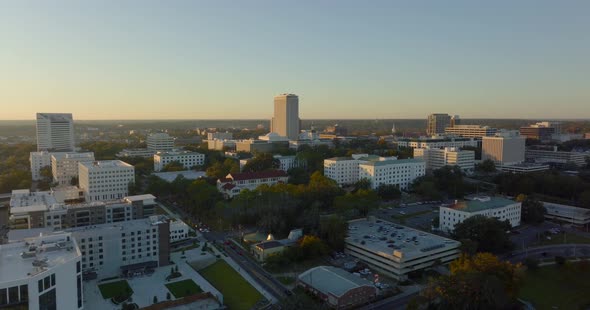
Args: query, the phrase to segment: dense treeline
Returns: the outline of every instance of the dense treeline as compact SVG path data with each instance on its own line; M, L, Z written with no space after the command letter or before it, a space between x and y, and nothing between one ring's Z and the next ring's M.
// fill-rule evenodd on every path
M27 189L31 187L31 176L29 158L29 153L36 150L36 145L24 144L8 145L0 144L0 193L8 193L15 189Z
M543 199L548 196L555 197L565 201L576 204L582 207L590 208L590 182L587 181L577 176L565 175L561 174L557 171L544 172L525 174L519 174L505 173L500 175L495 178L495 183L498 184L498 192L512 196L522 194L529 195L535 193Z

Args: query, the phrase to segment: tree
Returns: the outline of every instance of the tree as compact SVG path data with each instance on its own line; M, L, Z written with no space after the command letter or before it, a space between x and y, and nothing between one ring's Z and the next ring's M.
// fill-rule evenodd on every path
M163 167L162 171L167 172L177 171L181 171L185 170L184 165L178 161L174 161L170 162Z
M371 182L370 180L366 178L362 178L354 184L354 190L355 192L359 190L367 190L371 189Z
M566 261L565 257L561 256L555 256L555 258L554 258L557 265L564 265Z
M531 258L526 258L524 262L524 264L527 268L527 269L532 271L538 269L539 265L539 261L537 259Z
M335 250L342 250L344 247L344 239L346 238L348 231L348 222L341 217L336 215L329 215L331 216L321 217L319 226L320 234L320 239L325 240L328 246Z
M496 256L488 253L479 253L473 256L464 255L450 264L450 274L442 276L430 282L420 296L412 302L414 308L441 309L520 309L517 300L519 283L521 278L520 266L499 260ZM416 307L417 304L423 307Z
M496 171L496 166L494 162L490 159L487 159L485 160L476 166L476 170L479 171L486 173L491 173Z
M188 186L187 190L188 198L187 202L189 203L190 208L190 212L196 215L203 215L207 214L214 209L215 206L218 201L222 200L222 195L215 186L211 185L204 180L200 179L194 181Z
M171 296L170 292L167 292L166 297L167 300L171 300Z
M452 235L456 240L467 239L477 242L477 250L480 252L484 252L501 253L510 250L513 246L510 240L508 233L512 227L508 221L501 221L493 217L488 217L481 215L476 215L463 220L463 222L456 224Z
M257 172L270 170L274 170L280 168L280 162L277 158L276 160L271 153L259 153L253 158L249 159L242 169L243 172Z
M590 210L590 190L586 190L580 194L580 196L578 200L579 205L584 208L589 208Z
M334 207L341 212L347 213L351 211L355 211L358 215L363 216L367 216L370 211L377 208L379 204L379 198L376 192L372 190L360 190L354 193L348 193L343 196L339 196L334 199Z
M316 236L310 235L305 235L299 242L299 246L305 259L309 259L319 257L327 254L328 250L326 246L322 240Z
M380 197L384 200L388 200L399 199L401 196L401 192L398 187L397 185L389 184L382 184L377 188L377 192Z
M522 216L521 220L525 223L534 224L539 224L543 222L545 215L547 211L543 204L539 201L531 197L527 197L523 202L522 200L521 210Z
M153 299L153 304L154 304L158 303L158 299L157 296L154 296Z
M418 184L413 186L415 192L419 195L429 200L438 200L442 199L442 194L438 191L434 182L430 181L423 181L416 183Z
M50 182L53 178L52 170L51 166L45 166L40 169L40 176L41 176L43 181Z
M309 183L310 177L305 168L300 167L296 167L288 170L289 180L287 181L291 184L299 185L300 184L305 184Z
M212 177L217 179L224 178L227 174L232 173L238 173L240 169L239 168L239 164L234 160L230 158L226 158L223 162L218 161L209 167L206 171L207 176Z

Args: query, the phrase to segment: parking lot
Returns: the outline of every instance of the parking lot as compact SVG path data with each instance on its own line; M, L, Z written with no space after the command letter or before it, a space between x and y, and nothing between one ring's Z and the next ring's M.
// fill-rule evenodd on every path
M374 211L374 215L385 220L396 222L411 227L429 231L431 227L432 220L440 215L438 210L441 203L433 202L435 203L416 203L404 205L404 204L397 207L390 207L384 208Z

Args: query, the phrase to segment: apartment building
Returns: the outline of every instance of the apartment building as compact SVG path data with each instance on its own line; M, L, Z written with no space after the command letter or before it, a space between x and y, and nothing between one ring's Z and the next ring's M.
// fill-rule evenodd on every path
M78 163L90 163L95 161L94 152L74 153L67 153L52 153L51 158L51 163L53 179L54 182L60 185L77 185L75 184L71 184L73 178L78 178Z
M79 186L84 192L86 201L99 201L121 199L128 195L128 189L130 184L135 182L134 173L134 166L119 160L109 160L107 161L97 161L88 163L84 162L79 162Z
M422 159L425 161L427 170L434 170L439 169L445 166L459 166L461 170L467 173L473 172L475 165L475 152L470 150L461 150L457 148L431 149L425 148L414 148L414 158L418 159Z
M0 246L0 308L13 309L30 309L34 310L57 309L71 310L76 309L83 309L83 288L81 264L82 256L77 243L70 233L59 232L47 234L14 242Z
M203 166L205 161L205 155L197 152L183 151L170 151L166 152L160 152L156 153L153 157L154 161L154 171L159 172L163 170L166 165L173 162L177 162L181 164L186 169L190 169L196 166Z
M437 262L446 264L460 256L460 242L383 220L370 217L369 218L349 221L348 235L345 239L345 252L362 262L366 263L369 267L395 279L402 281L406 279L408 273L430 267Z
M170 232L168 219L164 216L154 216L148 218L129 221L122 223L113 223L66 229L77 242L80 248L81 256L81 270L86 273L94 273L100 278L135 272L139 270L143 271L148 268L170 265Z
M153 195L149 194L130 196L115 200L74 203L66 203L68 196L59 191L30 192L29 190L13 190L10 202L10 229L26 229L46 227L57 230L72 227L77 227L126 221L148 217L155 214L156 201Z
M473 216L480 215L488 217L495 217L501 221L508 220L512 227L519 226L521 221L521 203L507 199L498 197L475 197L469 200L459 201L446 206L441 206L439 212L439 224L441 230L449 233L453 231L456 225Z

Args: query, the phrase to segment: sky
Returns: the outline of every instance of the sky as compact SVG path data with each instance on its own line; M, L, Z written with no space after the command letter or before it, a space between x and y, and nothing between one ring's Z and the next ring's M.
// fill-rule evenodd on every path
M289 92L300 96L300 117L304 119L407 118L425 118L430 112L458 114L465 118L590 118L590 1L549 1L545 0L493 1L359 1L337 0L167 1L48 1L0 0L0 119L33 119L36 112L72 112L75 119L260 119L272 117L273 95Z

